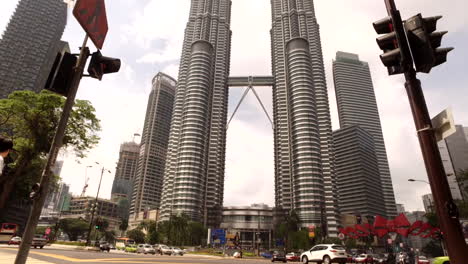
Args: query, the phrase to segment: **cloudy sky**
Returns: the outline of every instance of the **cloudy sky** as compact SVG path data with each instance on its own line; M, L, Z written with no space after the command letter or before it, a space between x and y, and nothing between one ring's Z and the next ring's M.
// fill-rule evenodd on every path
M133 140L133 133L141 133L148 96L151 88L151 79L159 70L177 77L184 28L188 17L190 0L106 0L109 31L103 50L104 55L122 58L123 65L119 73L105 76L102 82L93 79L83 78L77 97L91 101L96 108L96 113L102 122L101 142L85 159L78 161L70 154L63 154L61 158L65 160L62 175L63 180L71 185L71 192L80 194L85 180L85 167L98 162L113 172L104 176L100 197L109 198L117 160L120 143ZM331 68L336 50L357 53L362 60L369 62L379 108L397 202L402 203L410 210L423 209L421 196L430 190L425 183L408 183L407 178L427 180L413 121L401 76L388 76L378 57L381 52L375 42L376 35L371 24L386 15L384 0L315 0L316 14L320 26L332 115L333 129L339 129ZM250 92L228 129L225 193L225 205L248 205L256 201L274 205L273 139L271 126L254 96ZM452 46L456 49L450 53L447 63L433 70L430 75L420 75L430 113L434 115L448 107L452 107L456 123L468 125L468 76L465 65L468 58L468 20L465 13L468 8L467 0L438 1L434 0L396 0L404 19L421 12L425 16L444 15L437 28L450 31L444 38L443 46ZM231 75L271 75L270 48L271 9L269 0L232 0L232 15L231 28L233 32L231 67ZM62 39L68 41L73 51L77 52L85 34L69 11L67 27ZM3 0L0 12L0 32L4 30L18 0ZM95 195L100 172L96 165L86 171L91 180L87 195ZM244 89L234 87L230 92L229 111L233 111ZM271 113L271 88L257 88L263 102Z

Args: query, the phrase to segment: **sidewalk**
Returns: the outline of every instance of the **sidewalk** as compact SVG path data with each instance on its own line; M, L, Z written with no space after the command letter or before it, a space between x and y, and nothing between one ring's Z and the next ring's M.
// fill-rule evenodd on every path
M4 264L10 263L14 263L16 256L17 251L9 250L0 250L0 263L6 263ZM29 257L28 258L26 262L28 264L52 264L54 263L43 261Z

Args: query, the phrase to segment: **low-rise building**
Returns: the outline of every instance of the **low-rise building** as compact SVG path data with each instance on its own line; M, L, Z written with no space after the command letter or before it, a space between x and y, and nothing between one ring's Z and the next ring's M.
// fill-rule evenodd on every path
M96 199L92 197L72 197L70 203L69 210L62 212L61 219L66 218L80 218L89 221L91 218L92 213L92 209ZM119 225L121 220L118 216L118 204L112 201L104 199L98 199L96 209L94 216L94 220L99 217L108 221L110 230L118 230Z
M160 210L154 209L156 210L146 210L130 216L128 224L128 230L130 230L136 228L142 222L146 220L153 220L157 222L159 221L160 214Z
M243 248L254 248L259 244L264 248L271 248L272 242L272 231L274 226L273 221L273 208L263 204L253 204L250 206L237 206L223 207L221 228L227 230L227 236L234 234L239 234L240 242Z

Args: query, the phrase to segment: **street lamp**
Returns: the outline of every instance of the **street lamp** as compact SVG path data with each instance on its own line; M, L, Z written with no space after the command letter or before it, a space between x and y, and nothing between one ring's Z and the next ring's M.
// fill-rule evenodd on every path
M89 246L90 241L90 237L93 223L94 217L95 212L97 211L98 199L101 184L103 175L105 171L111 173L111 171L106 169L103 167L102 166L100 179L97 192L95 199L94 205L92 207L91 212L91 216L88 231L87 237L86 246ZM96 162L95 161L96 165L100 165L100 163Z
M429 182L424 180L410 179L407 180L410 182L422 182L428 184L429 184Z

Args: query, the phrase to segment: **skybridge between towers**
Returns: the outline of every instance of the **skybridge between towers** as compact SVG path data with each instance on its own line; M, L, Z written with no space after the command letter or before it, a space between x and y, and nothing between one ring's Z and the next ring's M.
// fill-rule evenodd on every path
M244 99L251 89L260 104L270 123L273 129L274 125L273 122L262 102L259 96L253 86L268 86L272 87L274 83L274 79L273 76L236 76L228 78L228 87L247 87L242 96L234 111L229 120L225 128L228 129L230 123Z

